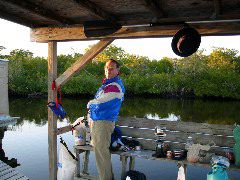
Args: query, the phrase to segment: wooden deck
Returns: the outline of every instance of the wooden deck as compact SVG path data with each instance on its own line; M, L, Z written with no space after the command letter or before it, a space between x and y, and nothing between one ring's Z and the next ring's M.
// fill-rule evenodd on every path
M29 178L15 170L11 167L5 163L0 160L0 179L3 180L29 180Z
M19 117L10 117L7 119L2 120L0 117L0 127L5 127L9 125L15 125L17 123L17 119L19 119Z

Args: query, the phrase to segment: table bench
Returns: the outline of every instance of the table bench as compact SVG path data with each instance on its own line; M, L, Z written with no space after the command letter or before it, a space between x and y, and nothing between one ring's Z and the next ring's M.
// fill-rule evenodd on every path
M116 124L121 130L122 133L125 138L137 140L140 144L142 148L141 151L131 151L125 152L121 151L113 152L112 153L120 155L120 158L122 162L122 168L121 179L125 176L127 169L127 162L129 157L129 170L133 170L135 167L135 159L136 157L153 160L167 161L174 162L178 163L180 161L172 159L162 158L156 158L151 155L155 153L156 143L156 138L154 132L156 126L164 127L164 132L166 133L166 137L164 143L169 145L170 149L174 149L179 148L184 149L187 138L190 136L193 138L194 143L205 144L214 144L209 151L218 155L223 154L224 150L228 149L232 149L235 143L233 137L233 133L234 125L224 125L214 124L200 123L190 122L176 121L156 120L152 120L145 118L140 118L120 117L118 122ZM81 174L80 171L80 159L78 162L76 174L79 177L85 177L88 179L95 178L88 175L88 158L89 154L93 149L91 145L86 145L84 146L74 146L76 154L78 158L80 153L85 153L83 160L83 169ZM190 163L186 160L181 161L183 163L186 171L187 163L195 166L211 167L210 163L205 164L201 163ZM240 167L232 165L228 168L235 170L240 170Z

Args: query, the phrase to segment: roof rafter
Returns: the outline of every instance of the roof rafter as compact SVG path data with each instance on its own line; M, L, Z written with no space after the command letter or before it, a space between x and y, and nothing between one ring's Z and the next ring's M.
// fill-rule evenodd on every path
M145 2L145 6L158 18L166 17L166 16L163 10L161 5L162 1L163 0L144 0Z
M18 15L10 13L6 11L2 8L1 7L0 16L1 18L14 22L15 22L22 25L30 27L36 27L32 21L27 20L22 17L19 17Z
M88 0L72 0L75 2L86 9L87 10L96 16L97 16L105 20L107 20L114 24L117 22L117 18L115 17L114 16L103 9L96 4Z
M9 4L19 7L32 13L45 18L48 19L55 21L61 24L61 25L74 24L70 20L59 16L60 15L56 15L53 11L49 10L46 9L38 5L34 4L33 4L29 2L18 0L2 0Z
M221 7L220 0L213 0L214 12L212 16L211 17L212 19L216 19L221 13Z

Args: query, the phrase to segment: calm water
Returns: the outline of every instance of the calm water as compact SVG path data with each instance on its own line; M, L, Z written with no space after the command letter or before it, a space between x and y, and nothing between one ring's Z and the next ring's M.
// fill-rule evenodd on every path
M48 137L46 99L10 99L10 114L13 116L18 116L21 118L15 127L9 127L7 131L4 131L4 136L2 142L2 147L5 153L5 157L9 159L16 158L21 165L15 168L34 180L47 180L49 175L48 168ZM218 101L196 100L155 99L137 98L133 99L127 98L126 99L121 110L121 116L151 117L154 118L166 118L170 117L179 118L183 121L205 122L219 124L229 124L240 123L240 101ZM163 179L174 180L177 176L177 168L175 163L167 163L156 161L137 159L136 162L136 169L145 173L148 179ZM72 122L78 117L85 115L86 111L86 104L89 99L63 99L64 106ZM188 179L206 179L206 174L211 170L208 168L204 168L189 166L188 171ZM120 179L120 170L121 166L118 155L112 157L114 172L116 179ZM63 138L67 143L72 151L73 137L70 132L62 135ZM97 175L93 154L90 154L90 174ZM240 179L240 172L232 171L228 173L231 179ZM66 122L59 122L57 126L62 126L66 125Z

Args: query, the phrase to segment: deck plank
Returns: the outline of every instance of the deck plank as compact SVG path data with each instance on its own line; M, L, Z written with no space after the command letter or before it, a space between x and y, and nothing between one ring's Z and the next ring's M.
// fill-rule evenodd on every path
M29 178L22 174L17 171L2 161L0 159L0 179L3 180L29 180Z
M17 175L18 175L18 172L13 169L9 169L9 172L6 174L2 176L1 175L1 179L8 179Z

